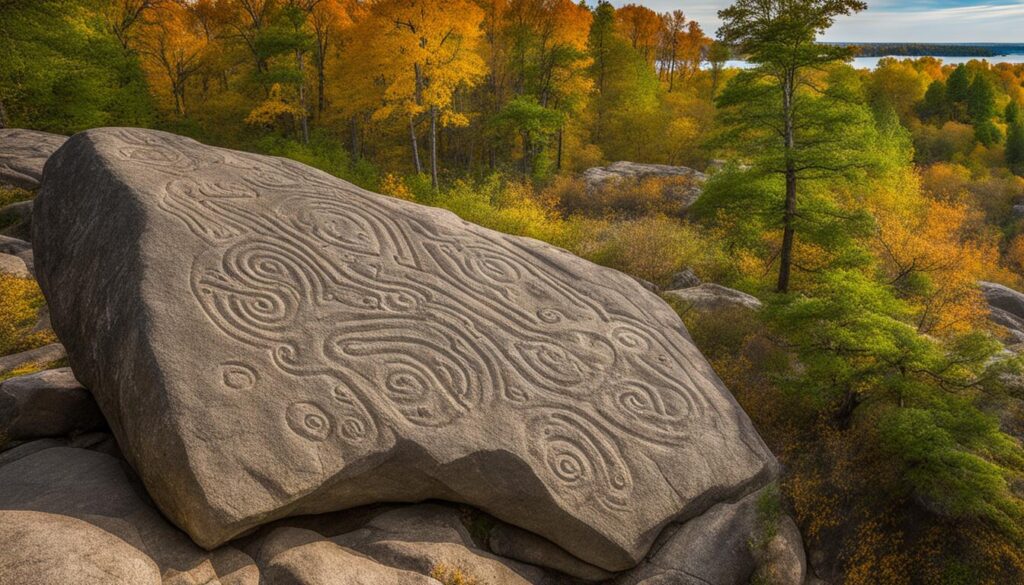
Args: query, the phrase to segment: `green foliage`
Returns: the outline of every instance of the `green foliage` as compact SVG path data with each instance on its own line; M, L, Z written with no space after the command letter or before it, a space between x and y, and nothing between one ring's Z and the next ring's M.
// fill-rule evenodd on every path
M978 142L987 147L989 147L999 143L1003 137L1001 132L991 119L985 119L975 123L975 137Z
M1004 118L1007 124L1013 124L1019 121L1022 121L1022 114L1020 104L1012 98L1007 104L1004 110Z
M971 80L969 72L966 66L961 63L949 76L946 83L946 93L951 114L955 120L963 122L969 121L967 114L967 104L970 93Z
M105 31L102 17L97 10L98 2L91 0L39 0L31 2L7 3L0 5L0 84L0 101L5 106L11 126L24 126L61 133L69 133L93 127L118 125L149 126L154 120L152 103L136 56L124 52L116 40Z
M980 72L974 76L974 79L968 89L967 100L967 111L970 118L976 125L990 120L996 114L995 95L993 86L987 75Z
M954 519L982 520L992 523L1020 544L1024 542L1024 500L1014 493L1012 483L1021 479L1024 466L1024 452L1016 441L1001 432L995 419L983 414L967 399L932 392L916 401L922 405L888 410L880 417L878 426L883 448L902 463L904 480L912 496L937 514Z
M939 80L935 80L929 85L922 102L918 107L918 113L922 119L940 125L949 119L950 113L949 103L947 95L946 84Z
M1024 176L1024 120L1017 120L1009 125L1005 151L1005 155L1007 164L1016 174Z

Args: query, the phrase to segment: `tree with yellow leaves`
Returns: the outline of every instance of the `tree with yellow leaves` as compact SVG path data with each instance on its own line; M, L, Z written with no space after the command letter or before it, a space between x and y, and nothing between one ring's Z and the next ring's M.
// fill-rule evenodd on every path
M429 117L430 171L433 186L437 189L437 126L460 126L468 123L467 117L456 109L453 99L458 88L474 86L487 71L478 49L484 13L477 5L467 0L382 0L371 5L369 14L355 26L354 43L364 49L358 64L379 93L380 103L373 113L374 119L382 119L396 115L408 116L413 159L418 172L422 172L416 130L417 118L424 114Z
M186 97L189 80L201 69L203 54L209 41L201 25L185 5L177 2L162 2L154 9L154 18L141 29L133 42L142 57L148 75L156 87L169 86L175 113L180 116L186 115ZM166 83L156 82L162 78Z

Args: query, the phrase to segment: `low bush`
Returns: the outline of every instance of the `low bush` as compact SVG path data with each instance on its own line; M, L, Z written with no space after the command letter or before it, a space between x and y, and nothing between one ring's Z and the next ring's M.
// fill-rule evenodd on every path
M36 325L39 309L46 303L37 284L33 279L20 278L0 273L0 355L6 355L40 347L56 340L51 331L32 333L31 329Z

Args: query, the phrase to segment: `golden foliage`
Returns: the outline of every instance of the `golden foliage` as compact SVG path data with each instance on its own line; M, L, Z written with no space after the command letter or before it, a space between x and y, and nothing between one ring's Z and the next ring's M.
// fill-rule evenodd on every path
M415 197L401 176L392 173L388 173L382 178L379 190L383 194L400 199L410 201L415 201Z
M280 84L273 84L267 99L252 110L246 118L246 124L261 126L269 126L273 125L282 119L298 120L305 115L305 111L296 101L293 90Z
M434 566L429 576L446 585L484 585L482 582L472 577L461 569L457 567L453 567L443 564L439 564Z
M32 334L31 330L36 324L39 310L45 302L37 283L32 279L20 278L5 274L0 274L0 356L33 349L57 341L51 330Z
M955 202L957 197L945 197L950 192L944 188L943 199L917 202L904 200L897 205L875 208L874 213L878 222L877 249L886 278L914 304L918 313L917 326L922 333L953 334L987 327L987 310L976 283L985 277L998 262L999 254L996 240L976 235L969 229L973 221L967 204Z

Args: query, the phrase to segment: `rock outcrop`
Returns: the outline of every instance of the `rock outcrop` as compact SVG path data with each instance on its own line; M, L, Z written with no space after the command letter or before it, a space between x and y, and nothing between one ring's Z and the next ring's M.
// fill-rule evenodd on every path
M1006 329L1008 341L1012 344L1019 344L1024 343L1024 293L1015 290L1000 284L988 282L980 282L979 285L989 307L991 321Z
M705 311L713 311L738 308L752 310L759 310L762 306L761 301L755 297L746 293L712 283L704 283L693 287L669 291L664 294L690 305L695 309Z
M626 161L619 161L605 167L591 167L581 174L588 191L612 188L619 183L628 181L637 182L650 178L673 179L681 179L679 182L667 185L666 198L676 200L682 203L682 210L690 207L700 196L704 183L707 179L706 175L689 167L638 163Z
M766 484L776 472L776 462L667 305L629 278L533 240L511 237L469 224L446 212L376 195L292 161L211 148L164 132L106 128L75 135L48 162L32 220L36 272L75 375L95 396L123 451L161 511L208 550L275 518L343 509L380 501L418 501L434 498L469 504L553 543L601 571L621 571L641 562L664 525L699 516L720 501L738 499ZM366 553L377 541L352 537L336 544ZM62 452L49 449L2 468L11 480L12 468Z
M692 268L688 267L672 276L671 281L669 286L669 290L678 290L691 288L699 286L703 283L701 280L696 274Z
M26 189L36 189L39 185L44 165L50 156L67 140L65 136L25 129L0 129L0 186L6 185Z
M673 526L666 530L651 557L635 569L622 575L615 581L615 585L656 585L660 584L699 585L733 585L743 583L803 583L807 573L807 564L799 531L789 517L764 513L759 505L762 498L772 496L763 491L751 495L735 503L722 503L682 526Z

